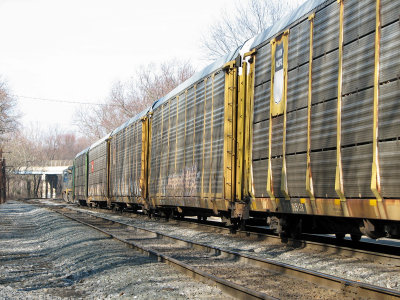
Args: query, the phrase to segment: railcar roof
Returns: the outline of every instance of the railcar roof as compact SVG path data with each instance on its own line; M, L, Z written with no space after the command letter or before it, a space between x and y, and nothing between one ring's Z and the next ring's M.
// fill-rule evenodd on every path
M122 130L138 120L139 120L143 117L149 112L150 108L151 107L147 108L133 117L128 120L124 123L114 130L112 132L110 136L113 136Z
M112 131L91 145L88 150L90 151L92 149L99 145L110 137L113 131Z
M200 71L196 73L191 77L170 92L163 97L158 100L153 104L152 109L155 109L167 101L172 97L177 95L184 91L198 81L207 76L211 74L217 70L221 68L228 62L234 59L238 55L240 47L234 51L233 51L218 59Z
M88 152L90 148L91 147L88 147L86 148L80 152L75 156L75 159L80 156Z
M304 3L297 9L291 13L285 16L277 22L256 36L250 48L253 49L260 45L264 44L265 42L269 42L272 38L282 32L286 29L290 27L291 24L295 23L304 17L321 5L325 3L330 3L336 0L309 0Z

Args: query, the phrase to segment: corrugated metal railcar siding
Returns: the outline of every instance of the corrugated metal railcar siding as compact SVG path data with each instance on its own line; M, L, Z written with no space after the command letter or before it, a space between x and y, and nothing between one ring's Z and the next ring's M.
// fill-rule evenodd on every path
M190 197L195 196L196 190L196 178L197 170L194 163L194 147L195 132L194 128L196 115L196 97L195 99L196 92L194 87L191 87L188 91L187 95L186 114L186 129L185 152L185 168L184 197Z
M211 136L211 126L212 122L211 121L213 104L212 101L212 94L213 78L209 77L206 83L205 90L205 105L204 110L205 114L204 121L203 143L202 176L202 192L203 196L207 198L209 195L209 186L211 170L210 162L212 157L211 152L211 145L212 141Z
M107 194L107 141L105 141L100 144L89 150L89 164L88 187L88 196L93 198L97 200L106 200Z
M288 61L288 65L289 71L297 68L301 66L309 61L309 36L310 28L309 21L306 19L292 28L291 28L289 36Z
M220 198L222 197L223 183L223 176L224 174L223 169L224 163L223 159L224 137L224 107L225 73L221 71L215 75L214 82L214 90L213 113L212 145L212 157L210 165L211 169L210 180L212 198L218 198L218 193Z
M254 111L253 122L256 123L264 120L269 119L269 110L270 100L269 95L271 75L271 46L268 44L257 50L257 55L255 69L255 82L254 105Z
M271 46L268 44L257 50L255 70L255 81L254 104L253 127L253 147L252 151L254 184L255 194L256 197L267 197L266 187L267 181L268 159L269 137L269 118L270 96L271 63Z
M399 189L400 175L400 140L398 139L393 141L379 142L379 151L381 182L382 196L386 198L399 198L400 188Z
M161 131L161 113L162 107L159 107L153 112L151 124L151 148L150 169L150 173L149 186L150 184L149 194L150 198L155 198L158 192L160 171L160 161Z
M315 58L328 53L338 48L339 42L339 4L335 1L326 7L316 12L315 16L314 27L314 47L313 54Z
M167 151L168 151L167 167L166 176L165 180L166 184L165 190L166 192L165 196L169 198L170 200L174 199L175 192L178 187L175 179L176 175L175 168L175 161L176 139L176 132L177 106L179 101L175 96L168 101L170 106L169 109L169 130L168 138L169 138Z
M75 158L75 178L74 182L75 186L75 195L76 199L86 199L86 153L83 154Z
M186 93L179 94L179 100L178 113L176 133L177 136L176 141L177 141L176 146L176 171L175 171L177 178L177 185L174 196L177 197L184 197L185 175L185 145L187 136L185 130L187 125L185 121L187 116L186 115Z
M143 124L141 120L137 120L135 128L136 132L135 138L135 142L134 144L136 147L134 155L136 163L135 175L133 177L132 175L133 188L133 192L135 197L140 197L141 195L140 183L141 173L142 163L141 159L142 153L142 128Z
M313 60L313 67L312 74L313 78L312 85L312 104L320 103L324 101L337 99L338 81L338 50L335 51Z
M205 85L204 80L197 85L196 101L195 110L196 108L195 123L195 143L194 157L196 173L197 174L196 179L196 195L198 198L201 194L201 179L202 175L203 151L203 140L204 112L205 90Z
M141 162L141 147L142 143L141 138L142 122L139 120L123 129L112 137L111 142L111 170L110 174L111 190L111 196L116 197L117 202L119 197L140 197L140 190L139 186Z
M268 158L269 138L269 120L266 120L261 122L253 124L253 149L252 156L253 160L266 159Z
M382 1L382 26L384 26L381 31L380 76L379 119L378 127L380 140L378 145L379 153L380 171L382 196L386 198L398 198L400 194L400 144L399 140L400 136L400 120L399 116L400 106L400 61L399 57L400 39L399 12L400 6L399 1L387 1Z
M344 189L346 197L351 198L367 198L365 197L374 198L373 194L370 188L371 173L372 155L372 144L367 144L365 145L342 148L342 159L343 177Z
M399 22L397 22L382 28L381 32L380 65L380 82L383 83L400 77L400 61L399 57L400 41L400 27Z
M162 105L162 126L161 131L162 129L162 134L161 145L159 155L161 156L160 163L160 172L159 189L158 193L162 198L166 196L166 191L168 179L167 177L168 167L168 152L169 124L169 106L170 108L169 102Z
M381 0L381 26L385 26L391 23L399 20L400 3L399 1L387 0Z
M398 138L400 135L400 119L399 115L400 109L400 80L397 80L380 86L379 107L379 139L384 140Z
M356 40L365 35L371 33L375 33L375 20L376 0L364 0L362 1L344 1L344 43L345 45L352 41Z
M255 71L256 69L255 78L255 86L258 86L268 81L270 81L271 77L271 48L270 44L267 44L257 50L257 57L255 65Z
M349 44L344 46L343 55L343 83L342 94L344 95L373 86L374 72L374 61L375 47L374 43L375 37L375 32L368 35Z

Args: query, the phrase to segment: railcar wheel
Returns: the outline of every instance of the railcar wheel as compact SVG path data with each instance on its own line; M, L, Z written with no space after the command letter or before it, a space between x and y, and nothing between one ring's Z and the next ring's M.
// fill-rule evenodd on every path
M343 233L335 233L336 239L340 241L344 240L345 236L345 234Z
M351 240L354 242L359 242L361 240L361 236L363 235L359 234L351 234Z

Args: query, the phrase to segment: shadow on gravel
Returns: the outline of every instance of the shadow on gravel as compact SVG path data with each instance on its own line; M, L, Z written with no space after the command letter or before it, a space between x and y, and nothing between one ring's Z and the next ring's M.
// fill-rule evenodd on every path
M55 289L71 287L87 278L122 267L143 265L154 263L154 259L142 255L128 247L105 236L97 231L64 218L57 214L33 207L29 205L22 204L18 206L3 206L0 211L0 225L0 285L9 285L21 291L32 291L44 289ZM4 236L1 230L6 227L8 233Z

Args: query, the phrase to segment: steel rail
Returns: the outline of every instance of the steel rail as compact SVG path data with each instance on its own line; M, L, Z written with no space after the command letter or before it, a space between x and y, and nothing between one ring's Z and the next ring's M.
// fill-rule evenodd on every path
M61 209L45 206L49 209L60 214L65 217L80 223L84 225L99 231L109 237L125 244L137 251L157 259L159 261L172 266L181 272L197 280L210 285L215 285L227 294L238 299L261 299L276 300L276 298L263 293L252 290L208 273L161 253L140 245L134 242L125 239L80 219L64 213L59 210ZM128 226L131 226L126 224L90 214L90 216L101 219Z
M74 211L84 214L128 227L145 232L154 234L158 238L168 240L177 241L195 249L200 249L208 251L212 251L217 254L231 257L238 261L254 266L261 267L271 271L286 275L290 277L309 281L318 285L347 293L349 295L363 298L386 299L400 299L400 292L394 290L354 281L330 275L283 263L276 262L269 259L252 257L252 256L231 251L212 246L205 245L195 242L171 236L130 224L114 220L104 217L97 216L93 214L80 211ZM158 257L163 261L173 264L179 263L181 267L195 273L194 278L204 272L162 254L146 248L144 251ZM130 244L136 248L145 249L135 243L121 239L108 232L104 231L104 233L109 235L118 240ZM221 284L230 284L237 285L219 278ZM241 291L241 295L245 296L249 291L245 288ZM90 225L81 220L81 224ZM258 295L264 297L270 297L264 294ZM208 274L210 279L215 276ZM248 295L242 299L248 299ZM231 295L237 296L235 293Z

